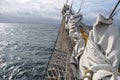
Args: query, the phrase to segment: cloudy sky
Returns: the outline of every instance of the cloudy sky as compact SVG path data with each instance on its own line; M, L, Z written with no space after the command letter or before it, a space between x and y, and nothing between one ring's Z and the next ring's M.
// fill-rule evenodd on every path
M61 17L62 17L60 12L62 8L64 3L65 3L65 0L0 0L0 22L20 22L37 23L60 23ZM107 17L111 14L110 13L117 2L119 0L84 0L84 3L83 3L81 12L83 15L84 20L82 21L89 23L87 24L92 24L95 20L96 18L99 14L100 13ZM76 11L78 10L81 3L81 0L73 0L73 7L74 11ZM120 16L119 12L117 13L115 17L116 20L119 20ZM71 0L69 0L69 4L71 4ZM120 6L118 6L118 9L120 9Z

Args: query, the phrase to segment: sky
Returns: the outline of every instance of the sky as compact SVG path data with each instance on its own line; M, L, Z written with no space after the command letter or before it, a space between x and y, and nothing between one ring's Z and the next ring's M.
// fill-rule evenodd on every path
M64 0L0 0L0 21L1 23L8 22L12 22L35 23L55 23L60 24L61 18L62 18L61 11L61 10L63 6L66 1ZM82 4L81 14L83 14L83 22L85 22L89 24L92 24L96 19L99 14L101 14L107 17L109 16L111 12L118 0L84 0L84 2ZM82 0L73 0L73 9L76 13L78 10ZM120 16L119 11L115 16L115 20L119 21ZM68 4L71 4L72 1L70 0L68 0ZM119 5L117 9L120 9L120 5Z

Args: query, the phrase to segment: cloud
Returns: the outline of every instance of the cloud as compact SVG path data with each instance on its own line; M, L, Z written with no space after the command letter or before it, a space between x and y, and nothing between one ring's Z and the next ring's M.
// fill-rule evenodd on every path
M0 23L1 21L3 22L7 21L8 23L10 20L10 18L12 18L11 21L16 22L16 21L19 22L19 21L24 22L39 22L43 21L47 22L45 21L51 22L60 23L60 21L61 17L62 17L60 12L63 6L66 1L64 0L51 0L53 1L49 0L1 0L0 3L0 13L1 11L0 15L3 15L1 16L0 17ZM87 24L92 24L95 20L96 18L99 14L100 13L106 16L107 18L110 13L112 9L117 2L117 0L116 1L114 0L84 0L84 4L83 2L81 13L83 14L84 20L82 21L89 23ZM81 3L81 1L79 0L74 0L73 7L73 9L77 12ZM71 4L72 0L69 0L69 4ZM119 14L116 15L120 16ZM7 19L8 17L8 21Z
M97 16L100 14L104 15L107 19L108 18L113 9L117 2L117 0L116 1L114 0L85 0L85 2L82 8L81 13L83 14L83 18L84 20L82 21L92 25L96 20ZM120 9L120 7L119 5L117 9ZM117 19L119 18L115 17L113 18ZM120 15L119 13L118 15Z
M34 18L32 19L36 18L43 19L43 18L48 19L46 18L50 19L54 19L58 21L59 20L61 16L60 12L62 7L64 3L64 0L59 0L61 1L55 0L51 0L53 1L47 0L1 0L0 3L0 12L6 16L10 17L13 16L17 18L19 17L19 16L23 18L23 17L26 18Z

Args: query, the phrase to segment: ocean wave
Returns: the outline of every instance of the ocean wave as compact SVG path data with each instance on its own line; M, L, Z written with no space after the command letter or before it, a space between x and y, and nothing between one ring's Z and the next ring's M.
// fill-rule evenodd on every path
M1 35L0 42L0 80L37 80L41 79L41 78L44 73L44 71L46 67L47 63L52 52L57 35L58 29L58 27L54 27L53 25L47 24L33 24L35 25L27 24L16 24L0 23L0 32L1 30L0 37ZM3 26L5 27L2 27Z

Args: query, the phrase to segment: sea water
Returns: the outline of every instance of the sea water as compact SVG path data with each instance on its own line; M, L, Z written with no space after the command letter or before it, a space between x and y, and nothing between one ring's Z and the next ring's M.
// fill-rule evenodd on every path
M46 69L47 63L48 61L53 48L56 40L59 28L59 25L51 24L31 24L13 23L0 23L0 80L40 80L44 73L45 67Z

